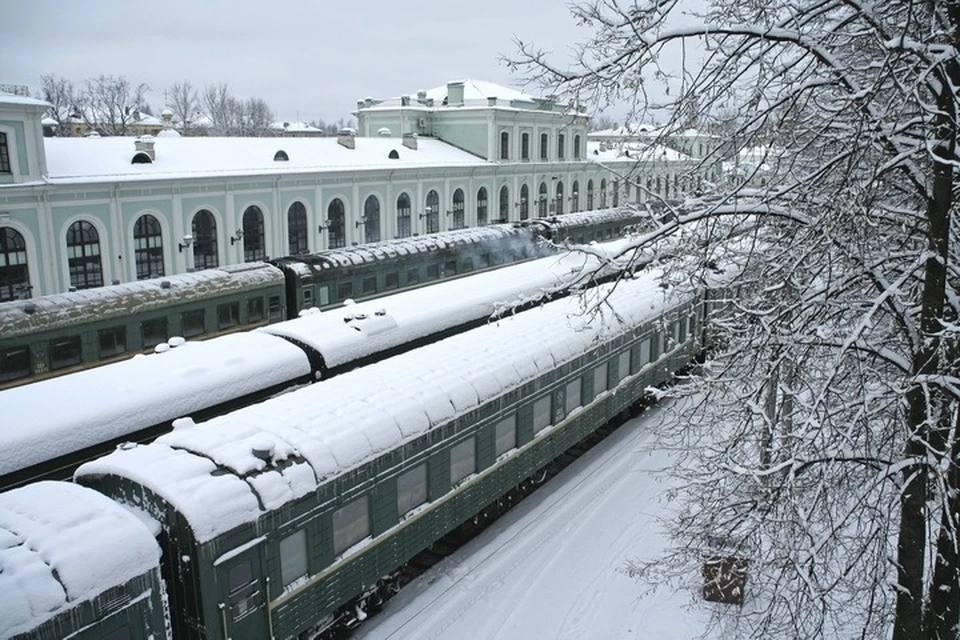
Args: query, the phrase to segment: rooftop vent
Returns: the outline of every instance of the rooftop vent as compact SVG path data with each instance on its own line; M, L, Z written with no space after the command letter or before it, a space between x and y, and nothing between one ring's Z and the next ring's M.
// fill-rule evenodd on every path
M382 137L389 137L392 135L391 130L387 127L382 127L378 129L377 134Z
M151 163L156 159L155 148L155 137L148 135L144 135L135 139L135 151L137 152L134 156L132 162L136 164L143 163ZM146 159L142 158L145 154Z
M356 142L355 144L356 133L354 129L346 128L339 131L337 139L338 144L349 149L355 149Z
M400 158L399 152L395 149L393 149L388 153L388 158L391 159L396 160Z
M417 133L404 133L402 137L402 142L403 146L412 150L417 150L418 146Z
M289 161L289 156L285 151L281 149L276 152L274 156L274 161Z

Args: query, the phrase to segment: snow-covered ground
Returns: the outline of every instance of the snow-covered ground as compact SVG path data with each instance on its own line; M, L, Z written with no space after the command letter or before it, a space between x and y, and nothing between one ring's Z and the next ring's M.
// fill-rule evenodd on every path
M656 449L654 429L663 428L662 407L656 407L624 425L505 515L470 543L407 586L387 604L382 613L367 620L355 636L363 640L444 639L526 640L543 638L572 640L634 638L665 640L696 638L706 631L710 605L697 598L695 590L654 589L626 571L629 560L654 560L666 543L662 521L672 507L664 495L670 487L671 456ZM692 587L699 576L691 576Z

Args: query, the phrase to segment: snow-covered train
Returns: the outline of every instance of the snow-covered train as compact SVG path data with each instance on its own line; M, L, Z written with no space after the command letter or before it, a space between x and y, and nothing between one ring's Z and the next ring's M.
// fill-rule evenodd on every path
M551 248L540 239L581 243L606 240L621 236L625 228L647 218L627 209L607 209L536 219L520 225L500 224L452 231L219 268L0 304L0 389L43 379L148 352L173 336L207 338L296 317L301 309L336 307L348 299L361 300L551 253Z
M622 240L583 247L593 253L570 251L441 282L323 312L306 313L299 318L199 341L172 340L160 351L0 391L0 409L8 425L0 433L0 475L0 491L40 479L68 479L78 463L108 452L121 442L142 442L171 429L174 420L187 416L200 421L301 385L310 383L484 323L501 308L515 309L540 301L545 294L561 295L567 288L580 288L620 272L616 258L626 244ZM630 269L644 265L631 251L622 260Z
M666 382L698 353L711 311L725 297L732 272L717 275L714 287L664 287L660 267L650 267L633 277L592 289L583 297L565 298L201 423L182 423L150 444L125 446L77 469L75 483L31 485L0 494L0 566L13 568L0 574L0 592L19 584L22 597L0 600L0 637L61 637L145 640L149 638L307 638L333 625L353 623L391 591L396 576L415 555L508 494L611 419L633 409L653 386ZM106 563L95 577L99 585L75 584L76 573L60 574L60 567L75 568L80 553L96 564L113 552L131 560ZM76 533L66 521L83 522L79 492L93 494L89 524ZM42 553L46 563L6 562L5 554ZM98 546L96 527L108 521L114 529ZM69 513L49 517L45 511L69 502ZM120 552L117 530L135 549Z

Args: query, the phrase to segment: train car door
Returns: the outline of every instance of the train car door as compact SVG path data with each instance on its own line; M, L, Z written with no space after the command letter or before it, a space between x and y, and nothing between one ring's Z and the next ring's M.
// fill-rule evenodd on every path
M224 564L220 569L221 598L220 602L221 622L224 627L224 637L231 640L260 639L268 637L268 627L266 605L266 597L259 559L258 549L254 548L236 556Z

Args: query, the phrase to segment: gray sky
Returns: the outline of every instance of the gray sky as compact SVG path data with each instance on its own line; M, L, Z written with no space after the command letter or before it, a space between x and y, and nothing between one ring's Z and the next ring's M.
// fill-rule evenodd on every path
M90 0L81 3L58 0L6 0L0 27L0 82L38 87L41 74L51 73L71 80L80 88L85 80L102 74L126 76L132 83L143 82L150 86L149 103L158 113L163 107L163 91L177 81L190 80L195 87L227 81L236 98L260 97L266 100L280 120L336 120L347 115L364 96L389 97L442 85L450 79L475 78L523 88L498 59L501 54L515 54L514 36L533 41L562 60L569 56L569 43L584 38L564 0L364 0L353 1L261 0L163 0L155 4L120 0Z

